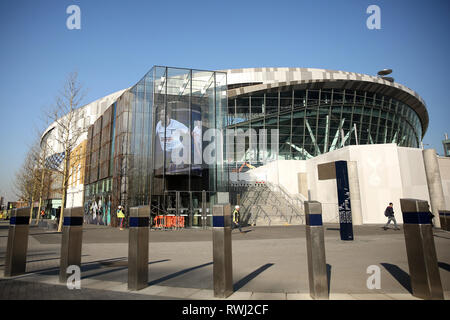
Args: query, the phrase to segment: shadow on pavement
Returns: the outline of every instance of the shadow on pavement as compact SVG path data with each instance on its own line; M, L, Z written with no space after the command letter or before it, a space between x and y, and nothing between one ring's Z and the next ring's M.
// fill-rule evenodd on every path
M185 269L182 270L172 274L170 274L161 278L154 280L150 281L148 284L148 286L155 285L157 284L176 277L194 270L197 269L202 268L206 266L214 264L212 263L214 262L210 262L201 265Z
M101 261L99 264L103 266L112 267L115 269L111 269L106 271L95 273L90 275L86 275L80 278L83 279L92 278L94 277L111 273L127 269L128 267L128 261L126 260L123 260L119 261L110 261L104 262L106 261ZM149 265L152 264L170 261L170 259L165 259L163 260L153 261L148 263ZM118 264L122 264L121 268Z
M54 252L44 252L46 251L38 253L27 254L27 259L28 257L37 256L48 255L59 254L59 253L52 251ZM0 255L0 258L6 258L6 256L2 255ZM35 250L32 251L36 252ZM37 252L39 252L38 250Z
M408 292L412 294L411 282L409 274L407 273L396 265L391 264L387 263L381 263L382 266L400 283Z
M49 235L56 234L61 235L64 233L55 231L50 231L48 232L33 233L29 233L29 236L45 235Z
M449 272L450 272L450 265L446 263L442 262L438 262L438 266L443 269Z
M243 278L236 282L233 287L233 291L237 291L243 287L249 282L263 272L275 264L271 263L268 263L257 269Z

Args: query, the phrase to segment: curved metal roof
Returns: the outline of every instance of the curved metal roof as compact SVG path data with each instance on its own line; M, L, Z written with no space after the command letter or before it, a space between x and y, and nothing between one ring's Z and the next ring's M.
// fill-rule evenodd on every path
M299 88L319 89L322 88L335 88L367 91L382 94L396 99L410 106L418 114L422 127L422 139L426 131L429 123L429 118L425 101L420 97L418 93L407 87L395 82L390 82L379 77L351 72L311 68L246 68L242 69L236 69L218 70L227 73L227 84L230 85L242 83L260 83L258 84L228 90L228 97L233 97L244 94L281 87L292 86Z

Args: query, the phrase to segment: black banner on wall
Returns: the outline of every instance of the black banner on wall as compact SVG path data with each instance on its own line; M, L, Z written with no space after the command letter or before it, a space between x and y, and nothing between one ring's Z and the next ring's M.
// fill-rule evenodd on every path
M353 240L352 216L350 198L350 192L348 174L347 165L347 161L336 161L335 163L338 200L340 228L340 232L341 240Z

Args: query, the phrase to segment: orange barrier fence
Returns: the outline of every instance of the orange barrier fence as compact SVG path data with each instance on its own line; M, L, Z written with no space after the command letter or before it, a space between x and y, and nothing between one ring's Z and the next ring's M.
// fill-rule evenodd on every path
M184 228L185 226L185 217L183 216L167 216L159 215L154 218L154 227L157 228Z

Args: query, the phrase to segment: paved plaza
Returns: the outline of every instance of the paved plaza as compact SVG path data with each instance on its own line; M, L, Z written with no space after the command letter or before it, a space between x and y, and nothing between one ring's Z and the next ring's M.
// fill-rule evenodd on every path
M212 231L198 229L172 230L151 230L149 249L149 286L143 290L131 292L127 290L128 231L103 226L85 225L83 231L81 290L69 290L65 285L58 282L61 234L34 226L30 227L26 274L9 278L3 277L9 222L0 221L0 299L87 299L123 300L128 299L213 299ZM384 231L381 225L354 226L355 241L340 241L338 224L324 224L325 243L330 295L331 300L403 300L418 299L412 296L403 230L397 231L391 229ZM309 300L308 272L304 226L278 226L274 227L246 227L243 234L234 229L232 236L234 293L227 299L236 300ZM441 279L446 299L450 299L450 233L435 228L434 235ZM367 267L377 265L381 272L381 289L367 289Z

